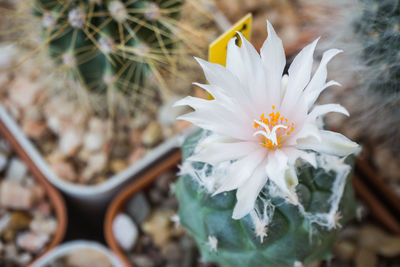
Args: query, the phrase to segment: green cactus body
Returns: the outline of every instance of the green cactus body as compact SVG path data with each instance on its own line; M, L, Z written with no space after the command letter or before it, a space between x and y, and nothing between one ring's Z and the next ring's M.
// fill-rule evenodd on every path
M36 0L34 13L42 18L43 37L49 48L49 54L61 65L71 71L72 75L91 91L102 93L110 88L114 88L125 93L157 95L153 92L143 92L145 83L149 77L156 79L160 77L160 67L165 66L172 68L174 51L177 47L178 39L174 33L183 0L138 1L118 0L61 0Z
M189 173L181 176L175 186L175 191L179 204L179 214L181 222L195 238L204 260L216 263L222 266L262 266L275 267L294 266L295 262L308 262L329 257L337 230L333 227L324 226L324 216L329 213L330 205L330 200L337 189L333 185L336 174L332 171L327 172L323 169L315 169L309 165L302 165L298 170L299 183L296 188L297 194L304 209L301 213L300 208L288 203L281 198L272 196L264 188L260 195L264 195L267 202L258 199L256 203L261 209L273 207L273 216L269 220L266 236L262 241L255 233L255 226L249 214L240 220L232 220L232 212L236 201L235 191L227 192L211 197ZM339 199L336 219L341 218L339 223L345 223L354 216L354 198L352 189L348 180L349 172L347 172L342 192ZM189 137L183 145L183 152L184 160L192 154L203 133L200 131ZM210 236L218 240L216 251L211 248L209 240ZM205 165L201 163L194 163L194 169L200 169ZM205 171L210 171L212 167L208 166ZM269 207L264 205L269 202ZM318 218L322 220L318 223Z

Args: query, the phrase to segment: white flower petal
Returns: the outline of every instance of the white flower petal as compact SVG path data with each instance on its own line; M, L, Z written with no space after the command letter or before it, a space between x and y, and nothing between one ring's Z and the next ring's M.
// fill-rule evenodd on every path
M258 166L264 159L266 154L264 149L262 148L253 152L247 156L235 162L231 165L227 175L221 182L220 187L214 193L214 195L218 194L222 192L229 191L236 189L246 182L248 178L252 176L255 170Z
M320 134L320 130L317 125L313 122L307 122L303 124L301 129L297 131L297 128L295 131L288 139L289 140L285 141L285 145L290 146L296 145L297 144L299 139L309 138L313 138L317 140L321 140Z
M227 50L226 63L226 68L233 74L241 81L243 85L247 85L248 74L245 66L242 60L242 56L241 52L240 47L236 45L237 38L235 37L228 42Z
M294 205L298 205L299 204L298 199L298 197L296 193L295 188L298 184L298 178L296 172L296 171L293 165L291 165L287 170L285 174L285 182L288 190L285 197L288 201Z
M291 64L288 71L289 75L289 78L286 93L283 97L282 104L282 108L287 112L294 107L303 90L309 82L310 80L312 68L314 51L319 38L314 41L301 50L299 54L295 58Z
M210 105L213 102L215 102L215 100L208 100L200 98L189 96L186 97L175 102L173 106L175 107L179 106L183 106L187 105L191 107L196 110L201 108L205 108L205 107Z
M204 149L188 158L187 160L192 161L204 162L213 165L215 165L224 161L230 160L234 160L239 159L251 153L256 150L259 146L253 142L236 142L234 143L211 143Z
M226 114L218 114L214 109L209 109L207 110L201 110L182 115L176 118L179 120L184 120L192 123L196 125L201 128L212 131L216 134L234 138L245 141L254 140L252 128L248 127L242 127L242 125L236 123L229 117L223 116Z
M298 158L302 159L306 162L307 162L311 165L316 168L317 166L316 156L314 152L309 152L303 151L295 148L289 147L291 148L285 148L284 151L286 155L288 155L289 160L289 164L294 166Z
M338 104L326 104L322 105L316 105L310 113L309 115L310 119L314 120L318 117L322 115L324 115L330 112L334 112L341 113L347 116L349 116L349 114L347 110L342 106Z
M232 218L237 220L247 215L254 207L255 202L260 192L264 186L268 178L262 166L258 167L252 176L248 181L248 182L239 187L236 194L237 202L234 208Z
M252 136L253 132L251 128L246 125L251 125L252 119L246 116L246 113L239 107L230 103L221 103L220 101L212 100L205 100L205 99L188 96L176 102L174 106L178 106L187 105L195 109L195 112L189 113L179 117L176 119L189 121L200 127L213 131L218 134L244 140L253 140ZM234 114L234 110L239 112L232 121L232 114Z
M235 44L235 38L230 40L228 44L227 62L226 63L227 69L233 73L241 82L243 86L245 86L249 95L253 105L257 111L261 111L268 99L264 74L261 57L251 43L239 32L237 32L241 40L241 45L240 47Z
M319 66L310 82L304 91L304 94L308 95L306 99L308 100L308 107L310 108L315 101L318 97L322 90L322 89L325 85L326 80L327 76L327 65L332 58L338 54L342 52L342 50L334 49L330 49L324 53Z
M345 156L349 155L353 153L357 153L360 149L359 145L341 134L334 132L323 130L320 131L321 140L319 141L314 138L307 138L298 140L297 148L302 149L309 149L314 151L331 155L341 156Z
M215 85L206 84L202 84L195 82L192 84L195 85L203 89L209 93L215 100L220 101L233 103L234 99L231 97L227 96L221 88Z
M282 197L286 198L293 204L297 204L297 198L294 189L298 182L297 180L297 176L293 167L288 165L288 158L286 154L279 150L277 150L268 157L268 161L266 165L266 171L269 179L274 182L277 187L279 188L282 193Z
M239 79L224 67L218 64L210 63L199 58L195 58L198 62L202 68L207 79L210 84L219 87L225 95L231 97L235 99L240 100L241 106L249 112L253 111L253 113L255 112L253 104L250 96L246 89Z
M282 151L278 150L275 151L268 154L268 161L265 167L266 172L269 178L270 179L280 188L284 189L286 187L284 184L284 177L286 170L288 167L288 158Z
M260 51L262 61L265 73L266 80L266 84L269 100L270 98L268 107L273 104L278 106L280 104L281 94L280 90L281 86L282 73L286 64L286 59L281 39L277 36L274 29L267 19L268 36L262 47Z
M207 147L211 144L219 142L220 143L231 143L238 142L238 140L230 137L215 134L211 134L203 139L199 143L196 148L196 152L206 148Z

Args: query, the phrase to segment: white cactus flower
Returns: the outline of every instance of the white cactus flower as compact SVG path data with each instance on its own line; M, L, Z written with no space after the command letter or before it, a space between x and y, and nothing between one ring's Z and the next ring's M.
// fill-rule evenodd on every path
M315 152L339 156L346 156L359 150L359 146L341 134L325 130L319 128L318 117L329 112L338 112L349 116L346 109L339 104L313 105L320 93L326 88L332 85L339 85L334 81L326 82L327 74L327 64L340 50L332 49L325 52L319 66L311 79L313 55L318 39L306 46L295 58L288 71L288 75L282 75L286 62L282 42L276 34L271 24L267 20L268 38L264 43L259 54L251 44L239 33L242 43L240 47L235 44L235 39L229 40L226 67L197 59L203 69L209 84L196 84L211 94L215 99L207 100L189 96L177 102L175 106L188 105L196 111L179 117L213 133L198 145L198 150L188 160L208 163L215 166L224 162L231 162L227 175L219 180L215 194L236 189L237 202L233 212L233 219L240 219L251 211L259 193L269 179L276 184L285 198L293 204L298 204L295 189L298 182L294 164L300 158L316 167Z

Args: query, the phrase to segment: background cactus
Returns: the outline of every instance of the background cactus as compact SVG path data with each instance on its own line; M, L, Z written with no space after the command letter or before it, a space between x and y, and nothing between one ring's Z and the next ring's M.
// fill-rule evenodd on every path
M50 56L66 68L89 90L102 93L109 89L116 89L123 92L139 96L156 97L160 93L145 89L147 79L161 79L161 72L173 71L176 63L174 57L179 41L176 35L177 29L177 24L183 0L138 1L116 0L87 0L83 1L71 0L36 0L33 13L41 17L43 30L43 37L48 45Z
M360 95L364 96L365 100L361 106L364 115L361 121L366 132L381 140L386 140L394 151L400 151L400 136L397 129L392 126L400 124L400 56L399 52L400 42L400 3L396 0L388 0L384 1L374 0L362 0L362 14L353 22L355 35L361 47L360 60L364 67L361 71L361 90ZM371 125L371 120L375 122Z
M348 93L343 95L340 91L334 92L326 98L332 97L336 98L347 107L352 117L346 122L338 120L336 127L344 129L349 128L348 133L352 136L365 143L372 141L380 145L386 145L392 152L395 158L400 150L400 133L394 125L400 125L400 64L398 50L400 46L400 2L396 0L352 0L324 1L316 0L314 1L300 1L306 6L305 10L309 10L308 14L314 17L315 25L311 26L311 30L322 36L321 52L327 47L335 46L344 51L343 56L339 58L330 65L330 78L340 80L345 90L352 90Z
M193 170L192 175L185 171L185 161L182 168L183 175L179 179L174 188L179 204L179 214L181 222L195 238L204 260L217 263L222 266L264 266L273 267L294 266L295 262L309 262L315 259L327 258L330 254L337 228L341 223L345 223L354 216L354 205L353 192L349 182L350 167L345 163L345 172L328 171L321 168L315 169L309 165L298 165L299 186L295 187L301 203L300 208L290 204L278 197L274 197L273 192L264 187L256 203L256 214L250 214L240 220L232 220L232 211L236 201L235 192L227 192L212 197L207 191L204 184L198 183L199 179L193 176L200 173L211 176L212 168L201 163L193 163ZM184 160L191 155L200 139L204 136L204 132L199 131L188 138L182 147ZM260 225L265 226L266 234L265 238L255 235ZM334 198L338 203L337 209L332 208ZM343 187L340 191L340 179Z

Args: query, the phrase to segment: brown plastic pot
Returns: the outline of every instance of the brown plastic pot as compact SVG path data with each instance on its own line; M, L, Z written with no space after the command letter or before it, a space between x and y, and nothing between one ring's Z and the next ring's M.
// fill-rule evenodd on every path
M38 259L45 254L50 250L58 245L63 239L66 231L67 223L67 215L66 208L64 200L61 195L47 180L30 158L22 147L4 124L0 122L0 133L8 142L17 155L24 161L33 177L44 187L46 194L49 199L52 206L57 219L57 229L53 236L52 240L48 244L45 250L36 257L32 262L36 261Z
M139 177L137 181L132 184L118 195L112 202L109 207L106 214L104 226L105 237L107 244L110 248L120 259L126 266L133 267L132 263L126 258L125 254L118 244L113 234L112 229L112 225L115 217L123 210L126 203L131 198L136 194L144 190L150 186L155 180L158 176L166 171L176 167L180 162L182 158L181 150L174 150L168 155L151 168L141 176Z

